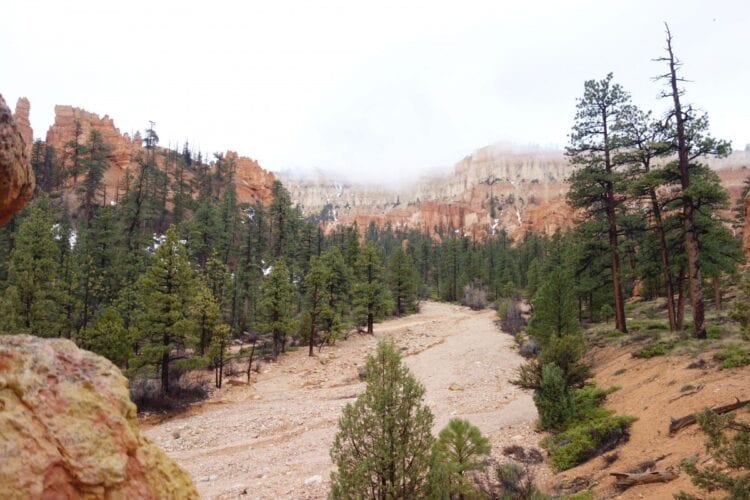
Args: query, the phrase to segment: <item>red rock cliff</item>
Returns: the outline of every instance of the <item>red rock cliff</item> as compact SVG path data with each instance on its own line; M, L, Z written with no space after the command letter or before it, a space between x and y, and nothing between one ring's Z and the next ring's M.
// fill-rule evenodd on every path
M0 94L0 223L4 223L30 199L34 189L34 176L29 164L28 147L23 137L23 132L18 128L10 111Z
M80 142L86 142L91 131L95 130L99 132L103 140L110 148L109 160L110 166L104 177L107 199L112 199L127 170L135 171L137 166L134 160L137 154L143 150L144 144L138 132L132 138L126 133L121 133L114 123L113 119L106 115L102 117L79 108L59 104L55 109L55 117L54 122L47 132L46 141L63 155L71 141L75 141L76 123L80 126ZM236 187L239 201L251 203L269 203L271 199L271 187L275 177L272 173L261 168L258 162L231 151L226 153L225 157L235 162ZM156 163L161 167L162 162L159 158Z

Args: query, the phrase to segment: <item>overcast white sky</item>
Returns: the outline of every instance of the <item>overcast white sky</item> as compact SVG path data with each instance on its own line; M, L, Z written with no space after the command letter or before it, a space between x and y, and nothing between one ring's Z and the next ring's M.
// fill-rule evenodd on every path
M661 110L666 104L655 100L660 87L649 79L664 69L650 60L663 52L663 20L670 22L678 55L685 63L684 74L692 80L687 97L710 113L714 135L732 140L738 150L750 141L750 0L673 0L425 1L313 1L307 0L219 1L149 1L13 0L2 6L0 37L0 91L12 107L19 96L30 97L35 135L43 137L53 118L54 104L70 104L113 117L122 131L141 130L153 119L164 144L188 140L205 151L232 149L255 158L272 170L306 171L317 167L371 180L410 177L429 168L450 165L476 148L498 141L564 146L584 80L613 73L640 105Z

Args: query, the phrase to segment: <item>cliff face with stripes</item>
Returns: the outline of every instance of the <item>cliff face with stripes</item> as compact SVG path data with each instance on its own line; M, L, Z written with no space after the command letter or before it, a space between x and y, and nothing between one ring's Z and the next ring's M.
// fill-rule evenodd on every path
M494 145L478 149L457 163L452 169L423 178L416 183L398 188L342 182L319 175L306 178L281 177L294 199L307 215L321 215L328 230L356 222L361 229L371 223L429 231L434 235L454 233L482 239L502 228L515 238L529 232L550 234L573 225L575 215L564 199L568 189L566 180L573 170L562 151L533 148L515 148L502 145ZM717 172L734 205L739 195L744 181L750 174L750 154L742 150L725 159L711 160L710 164Z

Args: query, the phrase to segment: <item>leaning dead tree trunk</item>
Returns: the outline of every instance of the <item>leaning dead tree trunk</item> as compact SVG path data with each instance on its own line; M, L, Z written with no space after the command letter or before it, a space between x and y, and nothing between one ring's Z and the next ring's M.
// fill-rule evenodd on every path
M696 423L698 413L694 413L677 419L671 418L669 429L669 434L671 435L682 428ZM717 414L724 414L744 407L750 404L750 399L748 400L740 401L738 398L736 402L722 406L710 409L713 412Z
M637 485L660 482L668 482L677 478L679 474L678 472L670 467L662 471L657 470L648 472L639 473L613 472L609 474L616 478L615 486L624 489Z

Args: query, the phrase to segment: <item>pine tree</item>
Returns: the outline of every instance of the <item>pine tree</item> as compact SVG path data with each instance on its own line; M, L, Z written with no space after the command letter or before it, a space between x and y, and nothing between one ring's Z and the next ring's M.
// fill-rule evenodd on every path
M309 325L309 332L307 332L309 345L309 356L313 356L313 348L322 323L334 313L329 308L328 293L328 286L330 272L318 256L312 256L310 263L310 268L305 277L304 281L304 285L306 292L306 306L305 313L306 317L302 323Z
M681 217L684 228L685 248L687 259L687 276L693 315L693 335L697 338L703 338L707 336L705 325L705 308L702 284L700 248L698 240L698 230L696 224L696 213L698 208L691 183L691 162L701 156L711 154L720 156L728 154L731 150L730 143L707 137L708 123L707 118L699 116L691 106L684 106L681 99L685 91L678 86L685 81L678 74L681 63L674 54L671 33L666 25L667 56L657 59L666 63L668 67L668 72L658 77L667 81L667 90L663 92L662 96L671 100L672 105L666 125L672 130L672 152L677 154L677 162L681 191Z
M347 404L339 420L339 429L331 449L331 457L338 470L331 475L331 498L419 498L425 495L430 461L430 450L434 441L431 431L433 417L429 408L423 405L424 389L403 364L393 344L381 340L375 354L368 357L366 366L367 386L364 393L358 397L354 404Z
M324 252L320 258L321 262L327 269L327 289L328 311L324 318L324 331L334 336L341 330L347 319L348 313L351 309L351 286L353 279L352 270L347 264L339 248L335 246Z
M481 431L467 420L456 418L452 418L444 429L439 433L432 450L432 467L438 471L431 470L431 482L438 481L439 485L429 485L435 490L434 495L441 498L471 498L478 494L467 473L484 469L491 447L488 439L482 435ZM439 470L440 477L436 477Z
M417 281L416 272L411 257L400 247L395 250L390 260L388 268L388 279L392 295L395 302L395 311L397 316L417 311Z
M271 237L271 253L274 258L291 255L290 249L293 243L292 239L291 226L292 211L291 200L289 193L284 187L281 182L277 180L272 184L272 194L273 198L269 210Z
M629 186L632 193L636 196L645 198L650 206L650 223L654 231L659 251L660 270L664 287L670 330L677 330L677 325L673 278L671 271L670 254L666 239L662 210L664 200L658 199L657 190L666 183L665 170L656 168L655 161L669 153L668 138L661 123L652 119L650 112L646 113L634 106L626 106L623 111L621 125L626 136L625 140L630 147L626 154L631 166L630 175L634 177Z
M289 270L280 258L273 263L270 272L261 285L261 294L260 311L263 322L262 327L263 331L272 335L274 346L274 359L281 352L285 351L286 337L294 331L293 308L294 285L290 281Z
M374 321L381 319L393 309L393 301L384 279L384 269L376 248L372 242L368 242L361 250L357 258L355 267L356 273L356 281L353 287L353 308L357 324L367 324L367 333L372 334Z
M195 343L196 322L192 310L194 303L196 277L187 257L186 249L179 241L175 227L171 226L167 231L165 241L156 249L147 268L136 284L139 306L137 323L139 336L135 339L139 348L136 359L136 366L152 365L158 367L162 394L170 393L170 364L176 357L179 351Z
M3 319L3 330L12 333L25 332L44 337L55 337L62 334L64 327L64 312L61 306L61 298L62 285L59 279L59 247L54 237L52 212L49 201L45 196L36 201L19 226L15 236L14 247L9 256L8 265L8 284L3 297L5 313Z
M114 307L106 307L98 317L89 327L82 330L78 342L81 347L90 350L107 358L119 367L124 368L132 356L132 340L129 332L125 327L122 317Z
M561 369L553 363L549 363L542 366L540 386L534 395L534 401L539 414L541 430L560 430L571 419L575 416L575 403L572 395L568 387L567 382Z
M552 271L546 278L533 300L533 314L528 327L529 333L541 340L546 341L552 337L561 337L567 334L576 333L580 328L577 313L577 302L573 280L568 272L560 266Z
M104 186L103 181L104 174L108 167L108 160L109 148L104 142L100 133L96 130L92 129L90 133L86 147L86 157L83 163L84 179L83 183L78 189L79 198L81 203L81 209L87 221L90 221L93 216L95 206L100 196Z
M219 324L211 338L211 343L209 347L208 355L214 365L215 375L215 387L222 388L223 372L227 354L227 350L230 344L231 339L229 326L225 324Z
M193 300L192 313L197 326L198 342L198 352L200 356L204 356L212 340L214 334L220 326L220 314L219 307L212 293L207 286L202 283L198 282Z
M190 256L201 268L205 267L208 260L214 253L218 254L221 236L221 224L214 204L208 199L203 199L199 203L189 223L188 236L188 248Z
M621 281L618 217L624 198L622 192L622 173L618 168L624 160L617 150L623 145L622 132L618 127L624 107L629 103L629 95L617 84L613 84L611 72L602 81L590 80L585 82L583 97L578 101L576 117L566 155L577 168L569 179L568 201L573 207L584 209L589 219L601 219L606 221L606 229L614 303L616 329L627 332L624 308L624 301Z

